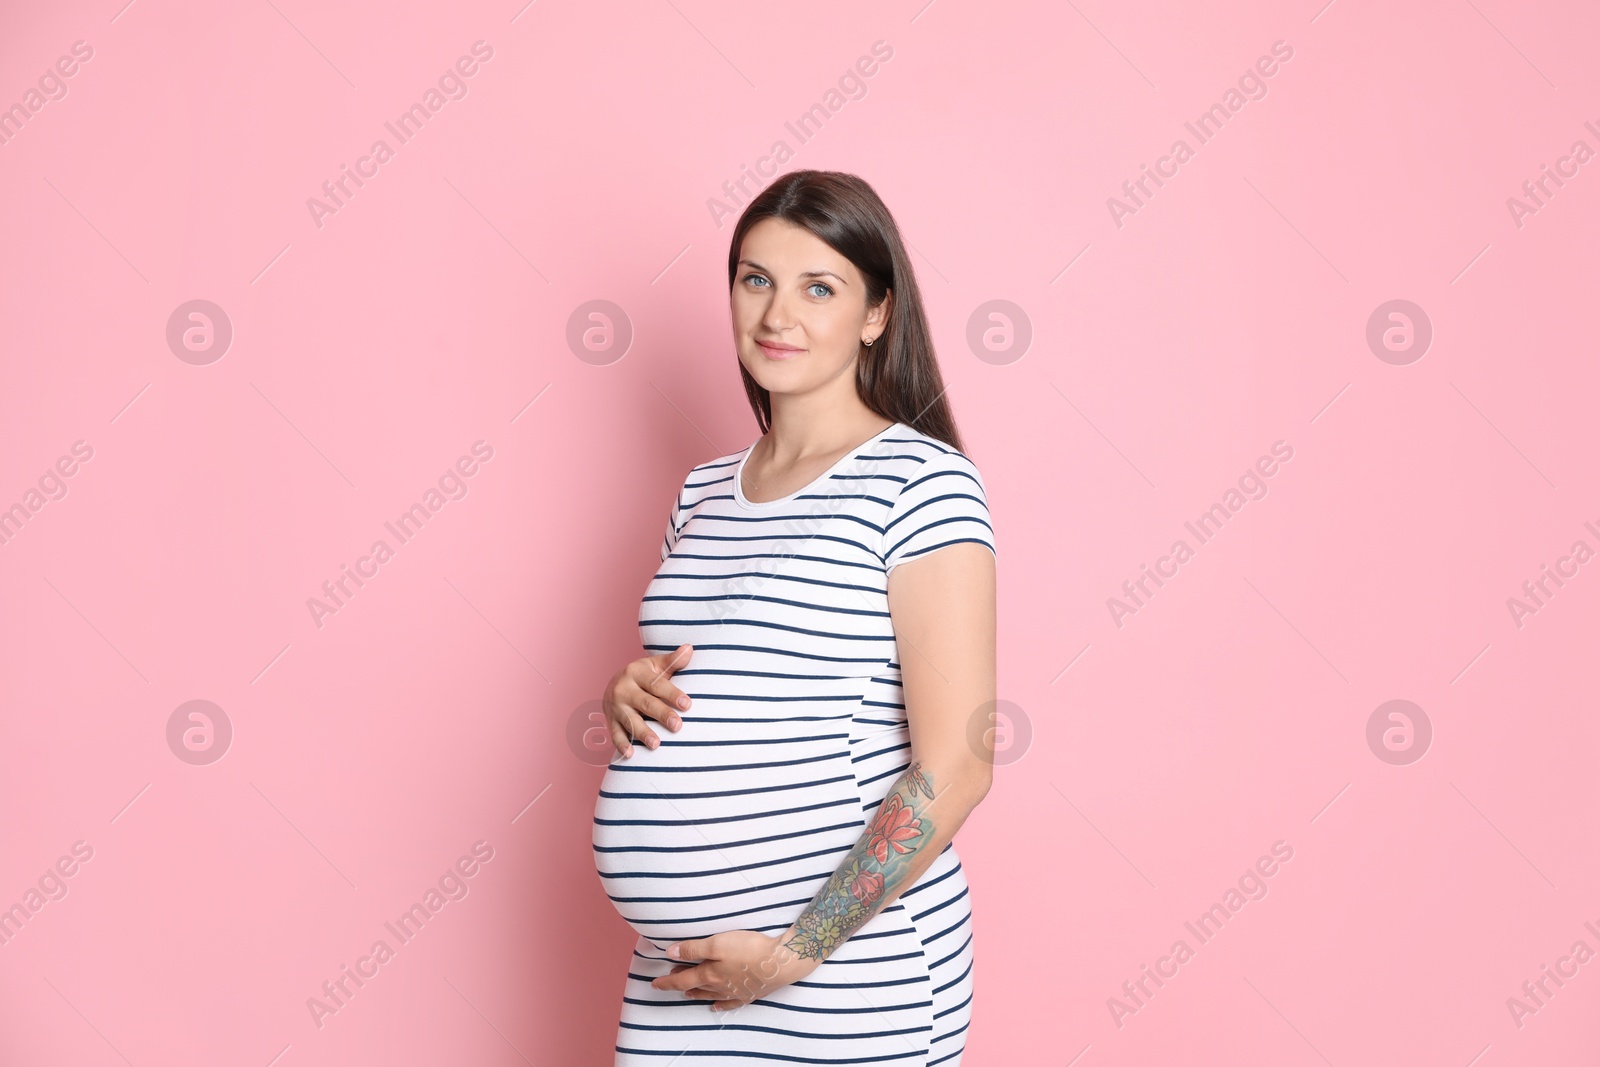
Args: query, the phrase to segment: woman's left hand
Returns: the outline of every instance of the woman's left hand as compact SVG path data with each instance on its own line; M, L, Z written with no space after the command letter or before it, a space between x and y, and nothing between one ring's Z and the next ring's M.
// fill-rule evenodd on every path
M664 990L683 990L688 997L713 1001L712 1010L725 1010L735 1008L809 975L822 961L800 956L783 944L793 935L793 927L777 938L749 930L725 931L706 938L677 942L666 949L670 958L684 961L684 965L652 981L652 987Z

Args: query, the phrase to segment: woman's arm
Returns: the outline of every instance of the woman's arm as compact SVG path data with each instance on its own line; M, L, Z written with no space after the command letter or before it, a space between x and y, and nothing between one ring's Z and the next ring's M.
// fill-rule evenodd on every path
M901 669L911 742L912 762L883 800L872 823L795 923L779 937L779 944L801 958L822 962L850 936L919 879L986 794L992 782L993 756L989 715L996 697L996 558L984 544L956 544L899 565L889 575L888 598Z

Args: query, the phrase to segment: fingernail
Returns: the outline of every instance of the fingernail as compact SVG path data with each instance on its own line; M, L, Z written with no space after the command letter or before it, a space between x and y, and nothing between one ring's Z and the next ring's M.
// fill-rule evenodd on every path
M677 702L677 706L686 710L689 706L690 702L688 696L680 696Z
M675 944L670 946L665 950L665 954L670 958L674 959L678 959L680 955L679 946Z
M676 731L680 729L682 724L682 719L675 717L670 721L670 728Z

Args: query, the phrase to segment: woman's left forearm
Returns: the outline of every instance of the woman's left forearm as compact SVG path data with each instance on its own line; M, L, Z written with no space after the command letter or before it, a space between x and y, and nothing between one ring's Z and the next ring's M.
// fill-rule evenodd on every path
M861 837L793 925L778 938L781 946L802 958L821 961L919 879L952 838L988 790L993 773L990 763L975 759L914 760L895 782Z

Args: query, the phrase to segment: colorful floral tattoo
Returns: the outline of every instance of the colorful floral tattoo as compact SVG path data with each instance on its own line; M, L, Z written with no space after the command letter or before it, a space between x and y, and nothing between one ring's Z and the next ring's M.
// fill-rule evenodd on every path
M912 762L880 805L872 822L796 923L796 933L784 946L804 958L823 960L876 914L887 894L897 891L909 876L913 854L936 832L928 811L937 795L919 762Z

